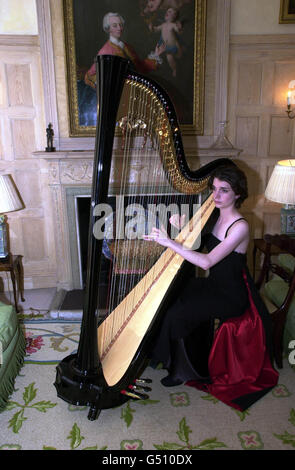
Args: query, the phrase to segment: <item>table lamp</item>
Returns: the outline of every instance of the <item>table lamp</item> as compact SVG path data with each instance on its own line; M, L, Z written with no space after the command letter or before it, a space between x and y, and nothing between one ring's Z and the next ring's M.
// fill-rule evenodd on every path
M286 205L281 210L281 233L286 234L292 237L295 237L295 159L290 159L288 160L282 160L277 162L269 181L265 191L265 197L272 201Z
M7 230L7 226L4 213L16 211L24 208L24 204L12 179L11 175L5 174L7 175L0 175L0 263L6 260L8 256L8 241Z

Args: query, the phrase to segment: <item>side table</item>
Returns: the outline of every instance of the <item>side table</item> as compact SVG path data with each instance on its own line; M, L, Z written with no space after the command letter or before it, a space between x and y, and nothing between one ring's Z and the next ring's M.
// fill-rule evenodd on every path
M16 312L20 312L17 305L17 289L15 288L18 286L18 291L20 294L22 301L26 301L23 296L22 271L23 271L22 264L22 255L13 255L10 253L5 261L1 262L0 260L0 272L5 271L10 272L13 288L14 300ZM17 286L16 285L16 279L17 281Z
M264 259L263 266L261 271L261 275L256 283L256 285L259 289L261 286L263 275L264 269L267 269L266 276L266 280L268 280L268 268L265 264L269 263L269 256L274 255L278 255L287 252L274 245L268 245L264 239L254 239L253 256L253 278L255 281L255 275L256 257L257 249L263 253L264 255Z

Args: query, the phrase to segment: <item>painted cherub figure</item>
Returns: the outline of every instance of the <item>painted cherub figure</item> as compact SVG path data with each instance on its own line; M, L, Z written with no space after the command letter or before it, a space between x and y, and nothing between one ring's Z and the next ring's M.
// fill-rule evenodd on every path
M161 36L158 45L165 44L167 49L165 50L167 61L174 77L176 77L177 71L177 67L176 58L180 58L182 54L182 50L178 39L178 35L182 32L182 26L181 22L177 20L178 18L178 12L175 8L169 7L166 12L163 23L157 26L150 24L149 27L152 32L161 31Z

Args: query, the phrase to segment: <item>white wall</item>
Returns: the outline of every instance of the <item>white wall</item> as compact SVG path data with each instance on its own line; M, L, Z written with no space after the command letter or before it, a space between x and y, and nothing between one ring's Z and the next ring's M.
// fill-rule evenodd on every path
M295 24L279 24L279 20L280 0L232 0L231 5L231 34L286 34L295 33ZM36 8L36 0L0 0L0 34L38 34Z
M38 34L37 19L36 4L36 0L0 0L0 34L21 34L36 35Z
M248 34L295 34L295 24L279 24L280 0L231 0L231 28L230 33L235 35L239 34L243 35Z

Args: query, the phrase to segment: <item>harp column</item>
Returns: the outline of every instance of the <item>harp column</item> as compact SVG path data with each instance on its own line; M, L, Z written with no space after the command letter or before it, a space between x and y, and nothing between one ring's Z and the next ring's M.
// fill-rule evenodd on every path
M96 136L93 170L91 203L88 242L87 274L80 339L77 355L72 355L65 358L58 365L55 385L59 397L70 403L82 405L90 405L89 419L95 419L99 411L97 404L102 390L105 384L103 376L99 373L100 365L97 342L97 316L96 316L98 296L99 267L101 258L103 240L98 240L94 235L93 231L96 219L93 211L96 206L107 202L108 191L116 117L125 77L129 63L118 57L110 56L102 56L97 60L101 61L97 70L97 81L99 88L99 111ZM111 60L112 66L104 66Z

